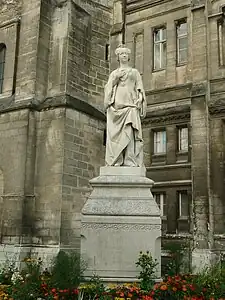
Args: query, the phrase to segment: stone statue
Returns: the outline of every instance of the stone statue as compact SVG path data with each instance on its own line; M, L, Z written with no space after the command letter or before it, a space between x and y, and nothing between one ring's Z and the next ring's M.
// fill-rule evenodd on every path
M141 124L141 118L144 118L146 114L146 99L141 76L137 69L129 67L129 63L131 51L124 45L120 45L115 52L118 58L120 66L110 74L108 81L105 87L105 92L104 105L107 112L107 129L106 152L105 160L107 166L118 166L139 167L143 166L143 144Z

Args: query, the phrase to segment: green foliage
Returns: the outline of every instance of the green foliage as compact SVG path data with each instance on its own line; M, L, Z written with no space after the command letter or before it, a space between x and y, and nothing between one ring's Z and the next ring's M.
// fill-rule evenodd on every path
M188 246L186 242L169 242L164 245L163 249L167 251L169 255L170 259L168 263L166 264L165 268L166 272L165 276L172 276L183 273L184 269L186 269L189 267L185 266L185 265L184 261L185 257L189 251L189 250Z
M214 265L209 267L204 268L201 272L197 273L194 277L193 276L195 285L199 287L199 289L200 289L204 290L207 297L214 297L215 299L224 298L225 292L225 266L220 264L222 263L220 262L219 262Z
M153 259L151 254L148 251L145 253L140 252L140 254L137 263L136 261L136 266L141 268L140 273L140 274L138 277L139 280L140 278L140 286L143 291L148 291L153 287L154 283L155 269L158 264L156 260Z
M37 299L41 294L40 285L41 287L41 265L42 263L41 259L36 260L34 259L28 258L24 261L25 265L21 272L15 271L12 276L12 280L13 284L8 290L9 296L15 300L19 300L23 299L24 300Z
M3 266L2 267L0 271L0 284L5 285L10 285L11 283L11 278L16 269L14 260L13 262L7 259Z
M93 275L91 279L88 282L81 284L80 289L80 299L92 299L92 300L97 298L101 299L104 294L105 296L105 287L102 281L99 276L95 275Z
M80 258L80 254L75 252L69 251L71 252L60 251L56 257L53 262L52 269L52 274L51 278L50 283L52 287L57 287L60 289L64 289L69 288L69 289L78 287L82 279L83 273L86 267L86 263Z

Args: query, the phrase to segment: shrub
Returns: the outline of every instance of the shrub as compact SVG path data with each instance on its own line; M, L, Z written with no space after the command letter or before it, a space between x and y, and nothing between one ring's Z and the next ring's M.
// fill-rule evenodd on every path
M68 252L68 253L64 251L60 251L54 260L53 263L51 271L52 275L50 281L50 283L52 287L56 287L60 289L70 289L77 288L79 285L83 277L83 273L86 267L86 263L80 258L80 254L77 253L72 251Z
M183 271L189 271L189 268L184 264L185 257L189 252L189 248L186 242L168 242L164 245L163 249L167 251L169 255L169 262L165 265L163 275L166 276L175 276L175 275L183 273Z
M36 299L41 296L41 281L42 283L41 276L41 266L42 262L41 259L35 260L37 259L27 258L23 261L25 262L25 267L20 271L22 272L16 271L14 272L12 276L12 280L13 284L12 286L8 288L8 293L11 298L15 300L21 300L21 299L25 300Z
M136 261L136 266L141 268L140 273L140 274L138 277L139 280L140 278L140 285L141 289L145 291L149 291L153 286L154 285L155 273L155 269L158 264L156 260L153 259L151 254L148 251L145 253L140 252L140 253L137 263Z

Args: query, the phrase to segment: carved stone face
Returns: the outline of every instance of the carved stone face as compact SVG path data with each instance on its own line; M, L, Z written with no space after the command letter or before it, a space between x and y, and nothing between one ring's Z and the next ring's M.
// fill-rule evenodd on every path
M119 61L122 63L127 63L129 60L129 56L127 52L128 51L121 51L118 56Z

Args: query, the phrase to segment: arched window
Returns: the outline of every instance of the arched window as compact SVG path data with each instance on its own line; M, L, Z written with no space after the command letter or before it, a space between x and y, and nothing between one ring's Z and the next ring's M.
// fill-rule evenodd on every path
M5 59L6 49L6 45L0 43L0 95L3 91L3 87L4 75Z

